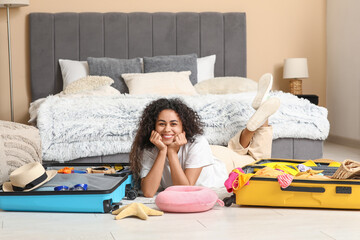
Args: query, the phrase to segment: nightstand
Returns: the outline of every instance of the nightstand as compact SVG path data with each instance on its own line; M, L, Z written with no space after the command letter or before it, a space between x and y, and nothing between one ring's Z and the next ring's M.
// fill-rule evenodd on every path
M316 95L306 95L300 94L302 95L296 95L297 97L306 99L310 101L312 103L316 105L318 105L318 96Z

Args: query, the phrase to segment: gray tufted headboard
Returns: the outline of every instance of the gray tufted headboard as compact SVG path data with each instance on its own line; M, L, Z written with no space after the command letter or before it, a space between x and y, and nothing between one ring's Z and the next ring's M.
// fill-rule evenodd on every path
M97 57L130 58L147 56L172 55L196 53L198 57L216 54L215 76L241 76L246 77L246 13L221 13L211 12L195 13L191 12L169 13L165 12L153 13L138 12L126 13L111 12L110 13L30 13L30 39L31 81L32 101L62 91L62 79L58 59L85 60L89 57Z

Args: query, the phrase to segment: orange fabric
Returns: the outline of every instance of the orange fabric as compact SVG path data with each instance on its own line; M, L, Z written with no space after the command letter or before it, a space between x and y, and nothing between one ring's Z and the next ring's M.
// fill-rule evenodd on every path
M323 172L323 170L309 170L305 172L299 172L295 177L295 179L328 179L330 178L323 175L320 175L318 174Z
M255 173L249 173L245 174L239 171L238 169L235 169L232 171L238 174L238 176L234 182L233 182L232 186L234 190L237 190L241 188L248 183L252 176L253 177L255 175L263 176L276 177L279 175L281 175L285 173L271 168L270 167L266 167L259 170L254 174Z
M252 176L256 175L251 173L245 174L241 172L237 169L235 169L232 171L238 174L238 176L234 182L233 182L232 186L234 190L240 189L241 188L246 184L248 183ZM237 184L237 188L236 186Z
M254 174L262 176L276 177L280 175L284 174L284 172L277 170L274 169L270 167L267 167L263 168L259 170Z

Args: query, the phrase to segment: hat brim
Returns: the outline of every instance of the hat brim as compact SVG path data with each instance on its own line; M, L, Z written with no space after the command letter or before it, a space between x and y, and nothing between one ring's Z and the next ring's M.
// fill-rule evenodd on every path
M31 191L39 187L52 179L57 174L57 170L48 170L47 172L46 170L47 176L47 178L42 182L30 189L27 189L21 192L26 192ZM12 182L4 182L2 188L4 192L14 192L13 187L11 183Z

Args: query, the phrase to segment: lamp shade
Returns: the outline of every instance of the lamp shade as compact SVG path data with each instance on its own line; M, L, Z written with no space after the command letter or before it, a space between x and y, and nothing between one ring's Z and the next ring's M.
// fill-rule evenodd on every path
M307 58L289 58L284 60L284 64L283 77L285 79L307 78L309 77L308 72Z
M7 6L12 7L17 7L28 6L29 4L29 0L0 0L0 7L5 7Z

